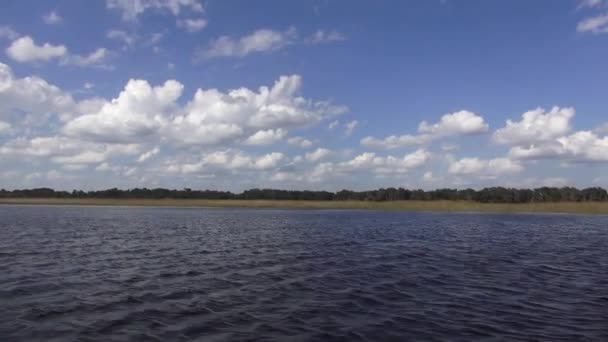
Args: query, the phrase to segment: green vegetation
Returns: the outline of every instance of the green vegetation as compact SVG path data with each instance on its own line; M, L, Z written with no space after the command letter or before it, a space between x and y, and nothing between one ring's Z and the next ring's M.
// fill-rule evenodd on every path
M367 191L358 191L342 190L337 192L319 191L305 191L266 189L253 189L238 193L210 190L193 190L189 189L177 190L158 188L153 189L139 188L124 190L114 188L112 189L86 192L77 190L71 192L54 190L49 188L43 188L19 190L0 190L0 198L52 198L75 199L193 199L216 200L270 200L293 201L357 201L376 202L399 201L436 201L440 200L459 201L470 201L484 203L518 203L573 202L601 202L608 201L608 192L604 189L597 187L579 190L571 187L556 188L548 187L543 187L535 189L517 189L497 187L479 190L469 189L460 190L454 189L441 189L429 191L398 188L390 188Z
M544 187L532 190L526 189L489 188L479 190L467 189L463 190L443 189L431 191L398 189L392 188L358 192L346 190L337 192L317 191L294 191L267 189L252 189L237 194L230 192L206 190L135 189L125 190L114 189L84 192L75 190L71 192L57 191L47 188L8 191L0 189L0 204L88 205L147 206L204 207L296 208L327 209L365 209L456 212L540 212L608 214L608 192L601 188L574 189L569 187L559 188Z
M306 209L361 209L395 211L425 211L448 212L475 212L498 213L567 213L594 214L608 214L608 202L562 202L512 203L484 203L469 201L450 201L446 200L428 201L411 200L407 201L319 201L283 200L229 200L181 199L135 199L69 198L0 198L0 204L56 205L109 206L139 206L162 207L228 207Z

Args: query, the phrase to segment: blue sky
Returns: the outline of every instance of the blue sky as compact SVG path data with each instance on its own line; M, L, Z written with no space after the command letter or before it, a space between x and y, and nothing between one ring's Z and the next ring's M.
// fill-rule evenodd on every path
M415 188L504 186L531 187L545 185L608 186L608 104L606 100L608 69L608 0L537 1L255 1L139 0L60 1L2 1L0 18L0 188L47 186L63 189L121 187L183 187L240 190L252 187L274 187L292 189L365 189L392 186Z

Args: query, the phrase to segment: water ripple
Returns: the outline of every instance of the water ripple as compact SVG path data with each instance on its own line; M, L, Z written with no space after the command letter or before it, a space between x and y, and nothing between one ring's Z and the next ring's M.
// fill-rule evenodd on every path
M267 210L215 209L0 207L0 337L2 341L194 341L405 341L480 341L608 341L608 252L608 218L567 215L489 215Z

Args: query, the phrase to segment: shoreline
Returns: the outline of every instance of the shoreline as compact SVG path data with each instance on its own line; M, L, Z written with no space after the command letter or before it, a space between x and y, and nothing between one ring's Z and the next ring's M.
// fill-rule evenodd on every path
M569 202L508 204L498 203L482 203L470 201L391 201L381 202L359 201L319 201L289 200L216 200L194 199L73 199L51 198L0 198L0 205L36 205L59 206L106 206L139 207L210 208L248 208L271 209L358 209L363 210L433 212L488 213L552 213L575 214L598 214L608 215L608 202Z

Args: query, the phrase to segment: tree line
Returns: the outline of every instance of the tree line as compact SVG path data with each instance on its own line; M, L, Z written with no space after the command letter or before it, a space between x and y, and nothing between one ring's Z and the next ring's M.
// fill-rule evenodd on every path
M608 201L608 193L605 189L598 187L579 189L572 187L542 187L534 189L520 189L500 187L485 188L480 190L468 189L439 189L430 191L420 190L412 190L393 187L367 191L361 191L343 190L335 192L323 191L309 191L266 189L252 189L237 193L226 191L181 189L181 190L158 188L151 189L145 188L137 188L124 190L115 188L103 190L87 191L78 190L68 191L60 191L49 188L40 188L13 190L0 189L0 198L88 198L111 199L187 199L236 200L298 200L321 201L384 201L419 200L423 201L444 200L474 201L485 203L520 203L543 202L573 202Z

